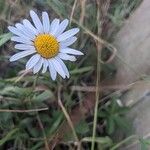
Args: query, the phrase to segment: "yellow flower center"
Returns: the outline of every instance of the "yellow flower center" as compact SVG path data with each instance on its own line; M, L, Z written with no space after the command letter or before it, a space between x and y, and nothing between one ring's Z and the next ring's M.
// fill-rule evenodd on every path
M43 57L49 59L47 58L51 58L57 55L59 51L59 44L55 37L53 35L47 34L40 34L35 38L34 43L34 45L36 49L37 53L38 53Z

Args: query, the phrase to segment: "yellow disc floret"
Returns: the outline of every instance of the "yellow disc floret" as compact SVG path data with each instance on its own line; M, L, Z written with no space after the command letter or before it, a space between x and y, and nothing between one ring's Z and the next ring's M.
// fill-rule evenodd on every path
M38 53L43 57L49 59L47 58L51 58L57 55L59 51L59 44L55 37L53 35L47 34L40 34L35 38L34 43L34 45L36 49L37 53Z

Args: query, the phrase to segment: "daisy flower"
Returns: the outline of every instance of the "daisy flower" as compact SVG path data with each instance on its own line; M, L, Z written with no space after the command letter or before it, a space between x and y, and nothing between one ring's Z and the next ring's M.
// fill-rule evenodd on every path
M76 61L76 59L74 55L83 55L83 53L77 50L68 47L73 44L77 39L75 36L79 31L79 29L78 28L74 28L67 31L64 30L67 28L69 22L68 19L64 19L61 23L59 19L55 19L50 23L49 17L47 12L42 12L42 17L40 21L40 19L36 13L32 10L30 12L30 16L32 20L33 24L30 21L26 19L23 20L22 23L16 23L14 28L12 25L7 28L15 35L11 37L11 41L14 41L18 43L15 46L16 49L21 51L12 56L10 59L11 63L12 62L30 55L31 56L29 60L27 61L26 66L26 70L32 69L34 74L42 70L42 73L44 73L48 70L50 73L52 79L55 80L57 75L57 73L64 78L69 78L69 72L66 66L62 60Z

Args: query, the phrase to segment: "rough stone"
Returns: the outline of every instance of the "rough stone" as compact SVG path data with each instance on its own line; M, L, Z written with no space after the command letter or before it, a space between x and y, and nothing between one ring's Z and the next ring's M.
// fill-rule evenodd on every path
M116 78L111 81L111 85L127 85L134 82L140 78L143 74L150 75L150 0L144 0L141 4L125 23L124 25L117 35L115 39L114 44L118 51L118 55L122 58L122 61L116 57L115 62L115 63L117 67L117 73L115 77ZM132 110L129 112L128 117L132 119L135 132L135 133L141 137L146 138L150 138L150 86L150 82L148 81L141 81L136 84L127 92L125 94L122 98L122 100L125 105L132 106ZM141 149L139 144L138 143L134 143L132 144L127 146L126 149L124 146L123 150L139 150Z
M120 84L130 83L136 80L142 76L144 74L150 74L150 10L150 1L148 0L144 0L141 4L125 23L125 24L122 28L117 35L115 39L114 44L118 51L118 55L122 58L123 62L122 60L116 58L115 62L118 70L117 73L115 80L113 80L113 83Z

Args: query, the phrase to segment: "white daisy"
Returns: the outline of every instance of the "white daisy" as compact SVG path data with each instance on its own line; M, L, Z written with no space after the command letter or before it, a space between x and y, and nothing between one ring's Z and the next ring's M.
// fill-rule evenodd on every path
M38 72L42 69L42 73L45 73L48 69L49 71L52 79L55 80L58 72L63 78L69 77L69 72L66 66L63 61L64 60L76 61L76 57L72 55L83 55L83 53L77 50L68 47L73 44L77 39L75 36L79 31L79 29L78 28L74 28L67 31L65 31L65 30L68 25L69 21L66 19L61 22L60 21L59 19L55 19L50 23L49 17L47 12L42 12L42 22L39 18L35 12L31 10L30 15L32 19L34 25L32 25L30 21L26 19L24 19L22 23L16 23L14 28L12 25L7 28L15 35L11 38L11 40L19 43L15 45L15 48L21 51L11 57L10 60L12 62L27 56L32 55L32 57L27 61L26 65L26 69L32 69L34 74Z

